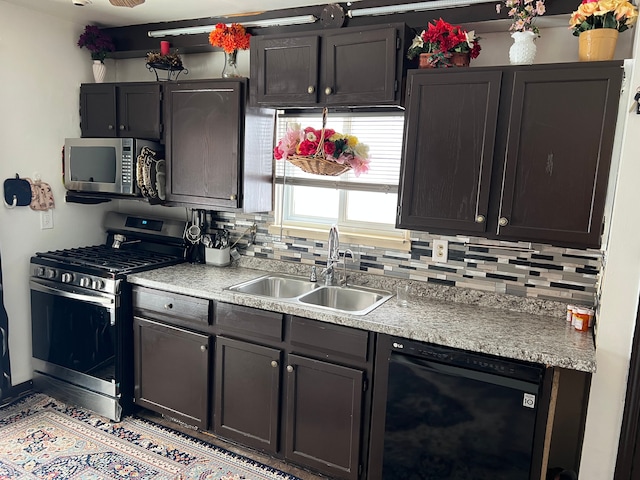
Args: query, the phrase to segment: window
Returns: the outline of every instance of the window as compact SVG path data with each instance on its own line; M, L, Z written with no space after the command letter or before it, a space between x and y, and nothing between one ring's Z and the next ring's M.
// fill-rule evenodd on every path
M399 175L402 147L404 116L402 111L390 112L329 113L326 126L338 132L357 136L359 141L369 146L371 162L369 172L357 178L351 171L337 177L308 174L286 161L276 161L276 226L271 230L294 236L324 239L329 227L334 223L338 224L342 238L353 243L370 244L384 246L409 245L406 231L395 229ZM310 126L318 129L322 128L322 115L318 113L297 112L293 114L280 112L276 124L276 140L285 134L288 123L299 123L303 127Z

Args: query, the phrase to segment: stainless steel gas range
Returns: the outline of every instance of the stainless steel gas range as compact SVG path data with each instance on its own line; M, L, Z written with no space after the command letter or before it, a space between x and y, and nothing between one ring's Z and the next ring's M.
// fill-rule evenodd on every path
M31 274L30 278L34 388L64 401L87 408L116 421L131 409L133 394L133 336L130 286L126 280L127 274L167 266L185 261L186 247L184 240L186 222L107 212L103 224L107 234L106 244L101 245L38 253L31 258Z

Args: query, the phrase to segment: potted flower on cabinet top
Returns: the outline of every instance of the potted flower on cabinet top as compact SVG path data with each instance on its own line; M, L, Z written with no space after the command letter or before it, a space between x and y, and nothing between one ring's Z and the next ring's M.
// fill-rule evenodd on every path
M626 0L583 0L581 5L572 14L570 20L570 27L573 31L573 35L579 37L579 61L588 61L611 60L613 58L619 32L624 32L634 25L638 16L638 11L636 7Z
M540 36L539 29L534 23L535 18L544 14L546 10L544 0L505 0L504 7L508 8L508 16L512 18L512 23L509 29L514 42L509 51L510 63L518 65L525 64L532 64L534 60L537 49L534 40ZM501 3L496 5L496 11L500 14L503 4Z
M93 72L96 83L100 83L104 81L106 70L104 63L107 53L116 50L111 38L96 26L92 25L87 25L79 38L77 45L81 48L87 48L91 53L91 57L93 61Z
M228 26L223 23L218 23L213 31L209 34L209 41L212 46L222 48L225 53L225 64L222 73L222 78L231 78L240 76L237 71L237 56L238 50L247 50L250 46L250 35L241 24L234 23Z
M416 35L407 53L407 58L412 59L419 56L420 60L420 68L425 68L459 66L469 66L470 59L478 58L481 48L479 42L479 37L476 37L474 31L466 31L462 27L452 25L441 18L433 23L429 23L427 29Z

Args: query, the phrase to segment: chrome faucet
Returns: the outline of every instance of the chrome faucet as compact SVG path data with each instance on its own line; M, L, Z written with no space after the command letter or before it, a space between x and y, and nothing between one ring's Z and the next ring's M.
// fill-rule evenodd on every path
M339 254L339 234L337 226L335 224L330 228L328 242L328 248L327 265L323 272L325 275L325 285L331 285L334 283L335 269L340 259Z

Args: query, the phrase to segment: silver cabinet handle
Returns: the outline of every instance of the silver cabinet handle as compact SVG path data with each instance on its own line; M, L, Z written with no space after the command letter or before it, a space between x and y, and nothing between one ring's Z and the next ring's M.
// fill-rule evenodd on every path
M509 222L507 218L505 217L500 217L498 222L500 226L506 226Z
M125 126L124 125L120 125L120 130L123 131L125 130Z
M237 195L233 194L231 195L230 195L229 199L232 200L237 200Z
M326 87L325 90L325 94L327 95L331 95L333 92L331 87Z
M171 310L173 308L173 304L171 303L167 303L169 304L165 304L164 307L167 310Z
M272 361L271 362L271 366L274 368L278 367L278 362L274 360Z
M290 373L294 371L294 367L292 365L288 365L286 368L287 372L289 372Z
M315 86L311 85L312 86L309 86L307 90L308 94L312 94L315 93Z
M113 125L108 125L108 129L111 130L115 129L114 128Z
M206 352L208 348L207 345L201 345L200 349L202 352Z
M475 220L477 224L478 223L484 223L485 221L485 216L483 215L478 215Z

